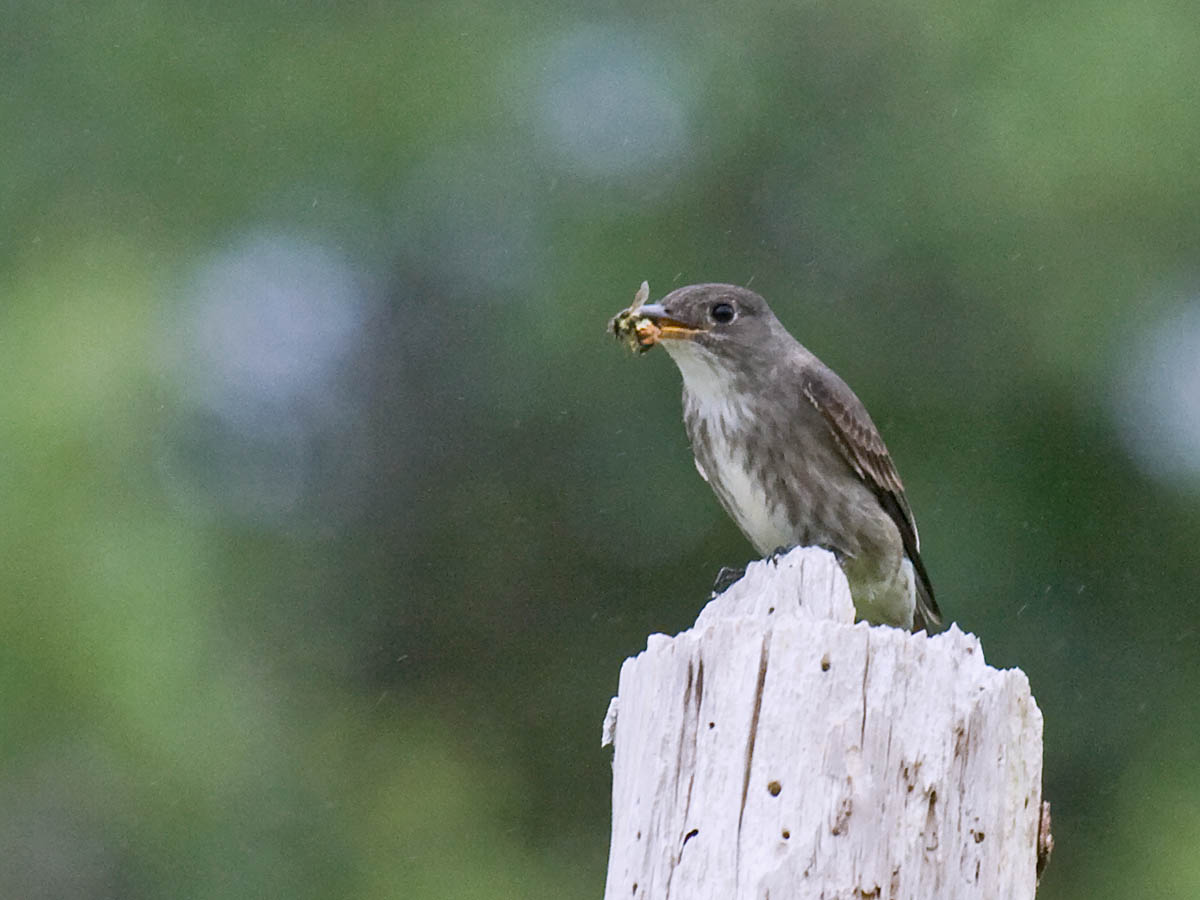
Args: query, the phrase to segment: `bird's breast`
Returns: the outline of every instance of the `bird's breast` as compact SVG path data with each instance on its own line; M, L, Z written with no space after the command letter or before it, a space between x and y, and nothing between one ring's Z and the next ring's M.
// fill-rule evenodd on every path
M746 406L727 396L704 397L692 395L685 399L685 421L697 465L725 509L757 551L763 554L798 543L802 537L786 495L783 472L773 471L771 453L765 449L761 423Z

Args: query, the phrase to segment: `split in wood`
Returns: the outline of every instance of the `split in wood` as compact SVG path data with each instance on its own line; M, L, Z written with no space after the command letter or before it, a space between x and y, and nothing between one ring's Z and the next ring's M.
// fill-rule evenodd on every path
M1054 842L1051 832L1051 817L1050 804L1047 800L1041 804L1037 843L1037 852L1036 875L1039 881L1050 859L1054 846Z

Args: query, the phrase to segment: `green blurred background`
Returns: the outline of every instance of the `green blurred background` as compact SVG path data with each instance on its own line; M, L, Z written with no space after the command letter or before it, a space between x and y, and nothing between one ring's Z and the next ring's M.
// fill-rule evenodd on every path
M4 4L0 37L0 592L0 898L595 898L603 891L611 753L599 747L601 719L624 657L693 621L717 567L751 555L693 469L678 411L678 376L664 353L634 359L604 335L605 322L647 278L655 295L696 280L747 282L766 296L787 325L855 387L884 431L906 481L943 611L982 638L990 663L1024 668L1046 717L1046 795L1054 802L1056 849L1041 898L1200 897L1200 652L1200 19L1193 4L1165 0L836 2L636 3L129 2Z

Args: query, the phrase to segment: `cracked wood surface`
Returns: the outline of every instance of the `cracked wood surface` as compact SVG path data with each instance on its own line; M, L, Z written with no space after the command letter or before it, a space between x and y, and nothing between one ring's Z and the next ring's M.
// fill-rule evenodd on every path
M855 623L846 581L830 553L804 547L778 561L752 564L744 578L703 609L694 627L673 638L652 634L645 651L622 665L619 690L605 721L605 744L614 743L613 832L605 900L788 898L912 900L1025 900L1034 896L1041 806L1042 720L1023 672L988 668L977 639L954 628L936 637Z

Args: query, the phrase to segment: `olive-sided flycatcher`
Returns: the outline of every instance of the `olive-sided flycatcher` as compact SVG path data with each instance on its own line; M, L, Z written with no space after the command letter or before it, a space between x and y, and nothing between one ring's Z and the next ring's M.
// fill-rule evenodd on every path
M865 407L843 380L789 334L760 296L745 288L723 284L701 284L676 289L657 303L637 306L627 312L641 324L635 340L644 348L660 342L682 373L684 419L699 472L752 545L763 555L794 546L821 546L833 552L845 571L858 617L874 622L926 631L941 622L940 613L920 555L917 528L894 464ZM614 330L632 331L633 319L624 314L614 321Z

